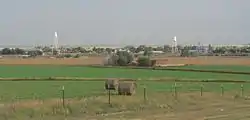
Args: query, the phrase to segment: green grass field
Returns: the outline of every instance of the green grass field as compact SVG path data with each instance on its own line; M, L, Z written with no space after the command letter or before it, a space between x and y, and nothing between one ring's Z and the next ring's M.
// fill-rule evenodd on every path
M61 90L62 86L65 86L65 98L80 98L84 96L99 96L106 95L104 88L104 82L100 81L94 81L96 82L88 81L2 81L0 84L0 95L1 99L0 101L5 102L13 100L17 100L38 99L42 99L61 98ZM138 84L137 93L139 95L143 94L143 89L144 85L146 85L148 93L152 94L156 92L169 92L173 91L174 87L174 82L164 82L142 81L138 81L137 84ZM200 91L202 84L204 87L203 91L216 92L220 92L221 88L221 84L215 83L188 83L177 83L177 90L181 92L196 91ZM230 91L235 90L240 91L241 84L235 83L223 83L224 89L226 91ZM245 82L244 87L246 91L250 89L250 84Z
M245 72L250 72L250 66L247 66L233 65L228 66L230 65L189 65L191 66L187 66L173 67L170 68L176 68L191 69L206 70L219 70L230 71Z
M1 66L0 67L0 73L1 73L0 77L4 78L13 77L67 77L76 77L97 78L140 78L144 79L151 78L163 77L176 78L180 78L201 79L223 79L244 80L248 80L249 76L250 75L241 75L229 74L211 73L189 72L176 71L158 70L135 69L111 68L95 68L91 67L75 66L58 66L54 65L50 66L46 65L24 66L25 65L13 66L7 65L3 65Z
M105 83L99 81L95 82L87 81L24 81L2 81L0 84L0 97L1 95L0 105L4 103L9 104L15 103L16 104L15 108L4 106L0 107L0 119L15 120L33 120L48 119L59 120L66 119L70 120L93 119L103 120L104 118L109 119L113 117L119 119L119 116L124 115L125 119L134 118L142 118L146 115L152 115L162 113L162 114L171 113L178 111L183 111L180 107L185 107L187 112L189 112L191 108L195 107L197 109L201 108L201 105L204 105L204 108L211 107L212 110L219 108L212 106L215 104L224 104L219 107L225 108L224 102L233 101L232 95L229 99L227 93L234 92L240 96L240 84L227 83L223 85L225 89L225 97L219 96L220 92L220 84L214 83L204 83L203 96L199 95L201 83L177 83L178 102L174 100L173 91L173 87L174 83L168 82L138 81L137 93L132 96L117 96L115 95L111 96L111 105L108 104L108 98L107 93L103 88ZM70 104L67 104L66 108L62 108L62 101L54 102L52 101L61 99L61 86L65 85L65 94L66 100L72 99ZM143 94L143 88L145 84L147 87L147 103L144 103ZM249 96L250 84L244 84L245 94ZM213 96L207 92L218 93L218 95ZM39 100L44 100L44 104L37 104ZM218 98L223 100L219 101L211 101ZM197 93L189 95L184 93L194 93L195 90ZM101 114L111 114L108 116L104 116ZM165 106L171 106L174 108L169 108ZM124 112L125 113L116 114L120 112ZM204 103L196 104L199 102L203 102ZM232 103L229 105L236 105ZM249 103L244 103L245 105Z
M50 66L46 65L26 66L22 65L16 66L6 65L2 65L0 68L1 77L5 78L10 77L57 77L75 77L98 78L108 77L119 78L140 78L144 79L151 78L164 77L179 78L202 79L223 79L246 80L249 78L249 75L243 75L212 73L187 72L175 71L158 70L136 69L109 68L100 68L77 66L58 66L54 65ZM60 97L60 88L64 85L66 89L66 97L78 97L92 95L98 95L104 93L104 82L100 81L94 81L96 82L88 81L0 81L0 93L1 101L8 101L16 97L19 99L30 99L34 97L45 99L48 98L56 98ZM149 91L149 92L164 91L171 91L172 89L173 83L169 82L161 82L147 81L143 80L138 82L139 86L138 90L141 91L143 85L146 85ZM179 90L184 91L200 90L201 83L178 83ZM221 83L204 83L205 87L204 90L213 91L219 91ZM231 90L240 88L240 84L231 84L227 83L224 90ZM245 84L245 89L250 88L250 84Z
M0 68L1 77L5 78L12 77L75 77L98 78L106 77L135 78L141 78L145 80L138 80L137 83L138 87L135 95L126 97L124 96L111 96L112 106L108 105L108 100L107 91L104 90L104 81L0 81L0 119L17 120L24 120L30 119L34 120L47 119L60 120L66 118L70 120L79 120L83 118L88 119L100 119L109 118L109 116L105 116L99 115L105 113L110 114L123 111L131 111L135 114L125 115L132 118L136 115L143 114L139 117L151 114L155 114L151 112L161 113L162 112L169 112L169 108L162 109L162 106L171 104L175 109L181 107L186 104L199 107L199 105L193 104L198 102L216 98L218 96L208 97L212 95L207 92L220 94L221 90L221 85L223 85L225 93L231 93L240 94L242 83L208 83L180 82L176 83L176 87L179 97L183 97L183 101L176 104L172 95L174 90L175 82L151 81L145 79L150 78L164 77L179 78L204 79L223 79L246 80L250 77L247 75L238 75L214 73L185 72L161 70L133 69L109 68L98 68L78 66L50 66L46 65L26 66L16 66L2 65ZM53 102L53 100L57 100L61 98L62 94L62 86L65 87L65 99L74 101L65 108L62 108L62 102ZM244 95L249 95L250 87L250 83L244 83ZM143 93L143 89L146 85L147 100L149 103L144 104ZM203 85L204 99L199 94L201 88ZM187 98L185 93L193 93L195 90L195 98L190 94ZM44 104L38 104L39 100L44 100ZM15 108L7 105L16 104ZM229 100L233 100L231 96ZM143 112L139 111L143 108ZM186 103L187 100L191 101ZM203 102L201 105L205 105ZM198 97L199 99L195 101Z
M179 78L204 79L227 79L242 80L246 80L250 77L247 75L235 75L229 74L209 73L187 72L174 71L158 70L134 69L110 68L97 68L77 66L50 66L46 65L26 66L18 66L2 65L0 68L1 77L48 77L52 76L63 77L75 77L98 78L106 77L139 78L145 79L150 78L164 77ZM97 94L103 93L103 82L79 81L80 82L72 81L53 81L13 81L15 82L7 81L2 81L0 85L0 92L1 100L5 101L13 99L15 96L21 99L29 99L34 97L43 98L56 98L60 96L60 87L64 85L69 93L65 95L68 97L83 96ZM139 81L139 84L147 84L149 91L171 91L173 83L167 82L168 83L161 82ZM186 91L184 90L200 89L200 83L182 83L181 90ZM214 86L219 89L220 84L214 83L206 83L207 88L204 90L212 90L216 91L218 89L213 89ZM239 84L233 85L227 84L228 89L235 88L234 86L239 86ZM246 88L250 87L247 83Z

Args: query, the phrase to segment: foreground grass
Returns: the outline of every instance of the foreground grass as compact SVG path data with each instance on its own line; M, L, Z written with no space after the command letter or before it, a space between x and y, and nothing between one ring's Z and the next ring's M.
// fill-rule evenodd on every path
M224 74L216 73L211 73L189 72L178 71L156 70L138 69L106 68L96 68L90 67L76 66L72 66L42 65L34 65L30 66L20 65L16 66L8 65L1 65L0 68L0 73L1 73L0 77L4 78L15 77L53 77L51 76L58 77L76 77L97 78L104 78L102 77L109 78L115 77L122 78L140 78L144 79L160 77L182 78L201 79L223 79L244 80L248 80L249 76L249 75Z
M5 102L22 100L33 99L47 99L60 98L62 93L61 89L63 85L65 88L65 98L79 98L91 96L95 96L106 95L106 91L104 89L104 81L94 81L96 82L88 81L0 81L0 98L1 96L0 102ZM164 82L144 81L138 81L137 84L138 84L137 93L139 95L142 95L144 86L146 86L147 93L170 92L174 90L175 83L171 82ZM222 84L218 83L188 83L176 83L176 87L178 92L199 91L203 85L203 91L212 92L220 92ZM231 83L224 83L223 85L225 91L232 91L232 90L240 92L241 88L241 84ZM244 90L247 91L250 89L250 84L245 82L244 86Z
M64 119L71 120L80 120L85 119L92 120L102 120L106 119L111 120L123 119L150 120L154 119L163 120L169 119L174 120L192 120L197 119L201 120L206 119L234 120L238 119L245 120L250 119L248 114L250 101L247 97L233 97L232 98L233 94L227 94L224 96L220 96L220 94L210 92L206 92L203 96L200 96L199 92L185 93L180 93L177 98L173 97L171 93L167 92L160 93L148 94L148 98L146 102L144 102L143 97L139 95L133 96L112 96L111 105L108 104L107 100L107 96L98 96L88 97L73 99L66 99L66 106L63 108L60 101L55 99L39 101L39 100L22 101L4 105L5 106L0 107L0 119L11 120L34 120L47 119L60 120Z
M0 119L7 120L35 120L46 119L61 120L66 118L69 120L94 119L102 120L105 119L122 119L144 119L148 120L155 119L165 120L166 118L174 120L179 120L188 119L192 120L198 117L201 119L205 117L211 118L223 115L227 115L220 119L230 120L230 118L237 119L247 119L245 115L246 111L250 110L247 106L250 102L247 97L241 97L240 90L241 84L231 83L227 83L223 84L225 92L223 97L221 95L220 83L179 83L165 82L143 81L137 81L138 86L136 95L130 96L117 96L114 92L111 98L111 105L108 104L108 98L107 93L104 89L104 82L98 81L92 82L94 81L0 81L0 94L1 98L0 105ZM61 92L61 86L65 86L65 108L62 107ZM244 96L248 96L250 89L250 83L244 84ZM143 89L146 85L146 94L147 101L144 103ZM174 84L176 87L178 98L174 97ZM203 96L200 95L201 85L203 85ZM221 112L222 108L226 112ZM190 116L186 116L187 112ZM239 113L237 115L231 113Z

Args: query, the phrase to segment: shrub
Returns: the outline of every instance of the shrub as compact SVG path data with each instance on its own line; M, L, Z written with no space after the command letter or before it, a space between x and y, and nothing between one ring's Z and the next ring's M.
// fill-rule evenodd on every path
M74 58L78 58L82 56L80 54L76 54L74 57Z
M120 65L127 65L131 63L134 59L134 56L130 53L126 51L118 51L117 53L118 57L118 61L120 62L117 62L119 66Z
M71 58L73 56L70 54L65 54L64 57L67 58Z
M119 66L124 66L128 65L129 61L127 57L125 56L119 56L119 60L118 58L117 63Z
M151 66L151 61L149 57L142 56L144 57L139 57L137 61L139 67L140 66Z

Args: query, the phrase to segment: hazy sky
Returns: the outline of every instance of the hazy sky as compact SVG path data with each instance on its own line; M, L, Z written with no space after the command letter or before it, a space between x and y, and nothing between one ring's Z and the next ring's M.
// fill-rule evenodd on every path
M250 0L0 0L0 35L1 45L6 44L28 45L41 44L51 44L53 39L54 32L58 31L59 41L60 44L78 45L93 44L170 44L172 36L177 36L178 43L196 43L199 41L204 44L209 43L220 44L227 43L237 44L244 43L250 43Z

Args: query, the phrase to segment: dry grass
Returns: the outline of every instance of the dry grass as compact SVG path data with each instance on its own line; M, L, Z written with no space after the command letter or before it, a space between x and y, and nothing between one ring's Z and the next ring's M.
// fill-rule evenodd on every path
M62 106L62 101L58 99L44 100L45 101L38 100L34 100L22 101L11 103L5 104L0 107L0 119L7 118L10 120L19 118L28 119L50 119L57 120L65 118L69 120L79 120L83 119L94 120L101 120L105 119L112 120L124 119L129 120L194 120L234 120L238 119L245 120L249 119L250 101L247 97L235 97L235 93L228 93L221 97L220 94L207 92L202 95L201 97L199 92L182 93L178 94L177 100L174 96L173 98L172 93L163 92L165 93L156 93L148 95L148 101L144 104L143 96L139 95L133 96L117 96L115 95L111 97L111 105L108 104L108 98L106 95L100 96L95 96L86 98L70 99L66 99L66 106L64 110Z

